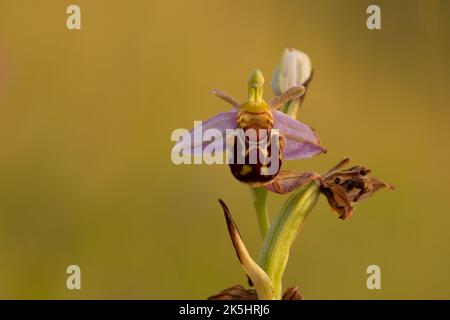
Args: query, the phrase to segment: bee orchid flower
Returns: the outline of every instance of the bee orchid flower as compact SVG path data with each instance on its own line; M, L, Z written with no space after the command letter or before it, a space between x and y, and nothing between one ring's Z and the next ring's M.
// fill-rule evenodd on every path
M369 197L381 188L393 189L392 186L368 175L370 171L361 165L344 169L350 159L345 159L323 174L312 172L288 171L281 170L282 160L292 160L312 157L326 152L316 132L310 127L296 120L298 111L303 102L307 87L312 78L311 61L305 53L291 48L286 48L275 70L272 81L272 88L276 96L267 102L263 98L264 78L260 70L254 70L250 75L248 82L248 100L240 102L218 89L211 92L231 106L231 110L217 114L206 121L195 123L191 131L180 129L172 134L172 141L177 141L172 150L172 160L177 164L190 162L193 156L195 163L222 163L225 158L233 176L239 181L247 184L250 189L263 241L259 253L258 261L254 260L247 249L228 208L224 201L219 200L226 222L228 231L239 262L247 277L249 288L238 284L208 298L214 300L258 299L263 300L281 299L286 300L300 300L302 296L296 286L283 291L283 277L291 249L305 222L317 204L321 194L325 196L331 209L337 213L340 219L349 219L353 214L357 203ZM289 195L271 221L269 220L267 200L269 192Z
M248 84L248 100L241 103L220 90L214 90L212 93L232 106L230 111L220 113L203 122L188 133L181 137L171 152L186 152L194 156L201 155L212 144L219 146L221 151L227 151L228 130L242 129L246 134L251 130L259 130L256 138L258 142L265 140L270 148L271 144L266 137L271 136L271 132L279 132L279 152L270 154L281 167L281 159L290 160L308 158L326 152L325 148L321 145L320 140L314 129L277 110L291 100L300 98L305 92L305 86L293 86L280 95L267 102L262 98L264 78L260 70L254 70L250 76ZM260 159L255 163L249 163L247 153L244 163L229 163L232 174L240 181L255 187L265 186L276 178L280 171L279 167L275 172L265 174L263 170L268 168ZM204 139L195 139L208 129L213 129L215 133L220 133L221 140L214 133L214 141L208 137ZM264 136L260 134L260 130L267 130L269 134ZM234 153L238 152L234 143Z

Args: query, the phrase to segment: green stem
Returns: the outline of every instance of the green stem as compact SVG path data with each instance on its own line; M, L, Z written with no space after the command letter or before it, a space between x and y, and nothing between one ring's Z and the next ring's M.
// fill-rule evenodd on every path
M314 181L292 193L283 205L275 219L272 223L263 243L260 254L260 265L267 273L272 282L277 299L281 299L282 285L282 279L289 255L290 248L301 229L305 220L317 202L318 197L320 193L318 183Z
M260 230L263 239L267 233L269 229L269 222L267 206L267 199L268 191L264 188L250 188L252 194L254 207L256 212Z
M286 103L280 110L281 111L286 114L290 116L294 119L296 119L298 111L299 111L301 103L300 99L295 99Z

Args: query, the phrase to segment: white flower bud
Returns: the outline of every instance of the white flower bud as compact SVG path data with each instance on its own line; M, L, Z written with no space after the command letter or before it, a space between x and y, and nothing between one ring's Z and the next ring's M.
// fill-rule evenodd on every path
M280 95L287 91L290 88L294 86L305 85L311 77L312 71L312 67L310 59L305 53L288 47L284 51L280 62L275 70L272 81L272 88L275 94Z

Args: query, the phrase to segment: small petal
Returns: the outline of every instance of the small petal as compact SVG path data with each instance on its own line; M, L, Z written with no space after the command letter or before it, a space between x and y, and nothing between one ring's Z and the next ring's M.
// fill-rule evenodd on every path
M276 97L269 101L269 106L272 108L278 109L286 103L292 100L297 99L304 95L306 90L304 86L294 86L281 95Z
M203 122L181 138L179 142L175 144L174 149L186 151L193 155L201 155L206 146L210 145L212 143L219 146L222 145L224 151L225 149L225 145L226 129L236 129L236 124L237 110L235 109L230 110L232 111L220 113L209 119ZM221 140L207 141L203 141L203 133L209 129L215 129L221 132Z
M216 96L223 100L231 105L235 108L239 108L240 104L239 102L232 97L226 93L220 90L216 89L214 89L211 93Z
M274 128L279 130L286 140L283 146L283 158L287 160L291 160L304 158L308 158L321 153L325 153L326 149L320 145L320 139L313 129L308 126L303 124L298 121L279 111L274 110L272 111L274 118Z

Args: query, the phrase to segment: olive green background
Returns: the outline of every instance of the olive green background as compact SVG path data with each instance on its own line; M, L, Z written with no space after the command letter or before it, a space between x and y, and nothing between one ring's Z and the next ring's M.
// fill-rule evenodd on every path
M176 128L191 128L194 120L202 120L229 107L208 93L218 87L240 100L245 99L247 75L252 68L259 67L269 80L286 44L306 52L312 59L315 75L299 119L316 128L329 153L315 158L285 163L285 168L323 172L345 156L372 169L375 175L397 186L395 192L383 191L358 206L354 218L341 222L322 198L293 247L284 283L298 285L306 299L450 299L450 243L449 160L450 1L286 1L196 1L86 1L24 1L0 0L0 298L78 299L83 298L202 299L229 286L246 281L230 243L217 197L227 201L251 254L256 257L261 242L248 188L233 179L226 166L172 165L170 133ZM72 263L82 267L82 291L67 291L65 270ZM382 9L382 30L372 32L366 28L366 7L378 3ZM66 6L76 2L82 10L82 30L66 30ZM382 269L382 290L366 289L366 268L375 263ZM270 210L273 216L286 197L270 195ZM264 97L273 95L267 83Z

